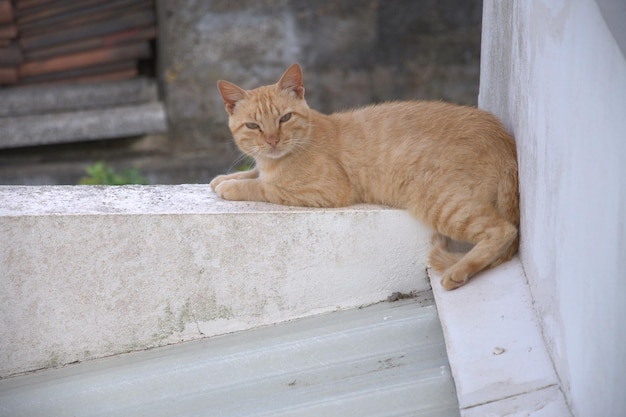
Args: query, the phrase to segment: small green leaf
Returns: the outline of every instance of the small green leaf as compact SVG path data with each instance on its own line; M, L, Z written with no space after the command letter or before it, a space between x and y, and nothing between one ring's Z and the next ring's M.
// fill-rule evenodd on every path
M146 178L142 176L138 169L134 168L124 170L119 174L115 172L113 168L106 165L102 160L85 169L87 176L83 177L79 180L79 185L119 185L138 184L143 185L147 184Z

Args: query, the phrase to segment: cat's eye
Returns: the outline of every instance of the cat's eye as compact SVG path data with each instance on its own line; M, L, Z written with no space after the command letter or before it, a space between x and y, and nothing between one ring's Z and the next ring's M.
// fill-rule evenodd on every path
M249 123L245 123L245 126L249 129L259 129L259 125L255 123L247 122Z
M292 116L292 113L290 112L288 113L287 113L280 118L280 122L282 123L286 122L290 120Z

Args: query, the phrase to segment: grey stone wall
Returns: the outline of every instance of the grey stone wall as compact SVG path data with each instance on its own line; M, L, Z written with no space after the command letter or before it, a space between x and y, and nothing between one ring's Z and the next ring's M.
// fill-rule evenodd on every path
M376 102L398 99L441 99L464 104L475 104L478 92L480 40L482 4L481 0L318 0L314 1L296 0L231 1L223 0L160 0L158 4L160 21L160 71L172 138L182 148L222 153L230 147L230 136L226 126L226 114L215 84L218 79L227 79L247 89L274 82L291 63L298 62L303 66L307 100L312 107L326 113Z
M0 150L0 184L76 184L85 173L85 168L101 160L117 169L138 168L151 184L206 183L216 175L232 168L239 154L232 142L226 123L227 117L215 85L218 79L227 79L249 89L275 81L291 63L299 62L303 65L307 100L312 107L326 113L382 101L398 99L439 99L475 105L478 93L482 0L476 0L166 0L157 0L159 35L157 47L159 94L165 104L169 127L167 134L140 137Z

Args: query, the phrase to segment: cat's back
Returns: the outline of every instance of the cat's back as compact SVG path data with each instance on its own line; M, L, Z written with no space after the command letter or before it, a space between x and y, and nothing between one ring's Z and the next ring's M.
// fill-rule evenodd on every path
M495 193L503 176L509 176L511 184L517 181L517 160L514 140L495 116L477 108L441 102L419 101L401 101L378 104L346 112L331 115L337 124L345 168L366 201L405 206L406 195L399 184L411 184L411 189L419 195L435 199L431 194L439 191L455 189L455 193L462 193L471 189L482 194L483 199Z
M401 137L410 132L414 136L422 135L427 136L433 135L443 140L443 136L462 136L464 132L476 132L498 134L510 138L497 118L491 114L475 107L465 106L439 101L396 101L373 105L349 111L335 114L338 119L365 127L368 131L386 135L400 134Z
M493 159L516 164L515 142L497 118L490 113L477 108L436 101L397 101L368 106L350 111L331 115L335 120L345 149L365 153L371 156L379 155L381 164L400 163L421 156L429 156L431 160L440 157L462 164L470 157ZM393 159L388 161L385 155Z

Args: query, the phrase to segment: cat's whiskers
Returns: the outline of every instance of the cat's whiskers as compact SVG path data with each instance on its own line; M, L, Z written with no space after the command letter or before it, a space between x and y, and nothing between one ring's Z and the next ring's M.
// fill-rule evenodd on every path
M240 153L240 154L233 162L230 166L228 170L230 172L234 171L241 162L243 161L247 158L251 158L253 163L252 167L254 167L254 160L252 156L245 153Z
M291 144L290 145L290 152L299 152L305 150L310 142L310 140L307 136L307 138L298 138L297 140L293 140Z

